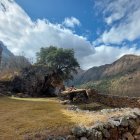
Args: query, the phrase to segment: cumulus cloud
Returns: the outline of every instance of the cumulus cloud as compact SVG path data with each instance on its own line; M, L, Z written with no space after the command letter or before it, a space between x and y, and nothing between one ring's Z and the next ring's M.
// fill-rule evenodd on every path
M88 41L86 37L81 36L74 33L71 29L64 26L64 23L60 24L54 24L50 22L46 19L40 19L33 21L21 7L17 3L12 0L0 0L0 40L4 42L11 51L16 54L20 54L23 50L27 57L35 57L35 52L39 51L40 47L47 47L51 45L66 48L72 48L76 51L76 56L82 68L86 69L91 67L113 62L115 60L121 56L125 54L140 54L140 50L136 46L128 47L124 46L120 48L111 46L103 45L95 47L90 41ZM119 40L113 42L120 42L121 38L128 33L132 26L140 27L135 19L139 14L138 10L136 15L135 11L132 18L128 18L128 22L126 22L127 26L123 23L122 25L116 27L112 27L112 29L108 32L106 31L106 35L103 34L101 39L105 42L111 42L110 36L115 39L114 33L117 28L119 33L115 33L117 37L122 36ZM137 36L138 36L140 32L135 29L130 32L127 36L132 40ZM80 21L76 20L73 20L73 24L69 23L69 27L73 27L76 25L80 25ZM122 27L128 31L123 33ZM113 33L109 35L109 32L114 32ZM130 27L130 20L132 24ZM69 19L75 19L74 18Z
M98 40L100 42L107 44L120 44L125 41L134 41L140 37L140 17L139 19L140 13L140 4L139 0L106 0L108 1L102 0L100 1L100 5L98 2L98 5L103 11L104 18L107 23L108 24L112 24L111 26L110 29L104 31L104 32ZM102 7L101 5L101 1L102 2L104 1L107 2L104 4L102 3ZM115 21L119 21L120 22L115 22ZM111 23L115 23L113 24Z
M72 48L76 51L76 56L82 65L82 63L81 59L93 53L94 53L94 49L90 42L85 38L85 37L74 34L73 31L67 28L60 24L53 24L49 22L49 21L45 19L43 20L39 19L34 22L31 19L20 6L15 3L14 1L12 2L8 0L2 0L0 1L3 5L0 9L0 39L7 45L10 50L16 54L20 53L20 52L24 51L28 57L35 57L35 52L39 51L40 47L44 47L52 45L60 47L68 48ZM76 19L72 18L73 20L73 25L78 24ZM2 9L4 5L5 10L3 11Z
M127 22L123 22L121 23L116 27L113 26L109 31L105 31L102 36L102 41L105 43L110 43L119 44L123 42L124 40L133 41L140 37L140 10L138 10L136 11L127 18Z
M75 26L79 26L80 25L80 21L78 19L74 17L69 17L71 18L65 18L65 19L63 23L66 27L74 28Z
M126 54L132 54L139 55L140 53L140 49L138 49L136 45L131 46L133 47L124 46L120 48L121 47L116 47L104 45L99 46L95 47L95 53L88 56L83 59L83 60L85 63L84 67L85 69L90 68L92 67L90 66L98 66L106 64L109 64L115 61L121 57Z

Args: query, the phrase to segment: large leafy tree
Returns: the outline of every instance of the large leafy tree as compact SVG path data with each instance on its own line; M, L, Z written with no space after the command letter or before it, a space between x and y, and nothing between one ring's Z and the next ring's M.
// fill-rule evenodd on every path
M72 49L67 49L59 48L52 46L44 48L42 48L39 50L41 51L37 53L37 63L40 64L47 65L50 70L57 75L57 78L58 76L60 80L68 80L73 78L72 75L77 72L76 70L79 66L79 65L75 57L74 56L74 50Z

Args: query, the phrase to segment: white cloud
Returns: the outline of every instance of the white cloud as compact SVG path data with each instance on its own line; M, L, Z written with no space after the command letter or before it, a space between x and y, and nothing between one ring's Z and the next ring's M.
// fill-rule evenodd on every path
M118 20L122 18L123 17L123 13L115 13L110 16L105 18L106 23L109 25L113 23L113 22Z
M79 26L80 25L80 21L76 18L75 17L71 17L69 18L65 18L64 23L63 21L64 26L68 27L73 28L76 26Z
M131 47L126 46L120 47L122 48L118 47L115 47L103 45L96 47L95 48L95 53L88 56L83 59L83 60L85 63L84 68L86 69L94 66L98 66L106 64L109 64L113 62L121 57L126 54L131 54L140 55L140 49L138 49L135 45Z
M98 1L100 0L95 0L95 7L98 8L99 12L103 13L103 15L107 24L111 24L116 21L119 20L120 20L130 14L133 13L133 12L138 10L140 6L140 4L139 0L102 0Z
M105 31L102 36L102 41L105 43L114 43L119 44L126 40L130 41L134 41L134 40L139 38L140 36L140 9L136 11L127 18L127 22L123 22L118 25L117 27L113 26L109 31Z
M133 41L139 38L140 36L140 1L138 0L116 0L110 1L112 0L107 0L105 5L102 6L104 7L99 6L105 10L103 10L105 21L109 24L111 24L111 26L109 30L104 31L104 32L101 36L96 42L101 42L107 44L120 44L125 41ZM118 20L120 21L115 23L113 22L118 21ZM103 1L105 0L101 0ZM112 24L113 23L115 24Z
M31 19L22 8L13 1L9 0L0 0L0 3L3 3L3 6L0 6L0 38L7 46L10 50L16 54L20 54L23 50L27 56L28 57L35 57L35 52L39 51L40 47L48 46L53 45L60 47L68 48L72 48L76 51L76 56L82 68L86 69L91 67L113 62L115 60L121 56L125 54L140 54L140 49L137 49L134 45L132 48L126 47L120 47L122 48L117 47L102 45L94 48L92 44L84 37L76 34L71 30L63 26L63 24L53 24L49 22L49 21L45 19L43 20L39 19L35 21L32 21ZM125 27L125 23L123 29L124 28L126 28L127 32L122 34L123 30L120 33L116 34L117 38L121 35L121 38L128 33L128 29L132 27L137 25L137 29L140 25L140 24L138 25L137 21L134 21L130 17L129 21L132 21L133 21L133 24L131 27L128 21L127 23L129 26ZM119 32L122 28L122 26L117 26L119 27L114 27L111 29L115 31L110 35L108 34L108 38L103 37L101 38L104 38L104 42L109 42L111 41L109 36L113 37L114 39L114 33L117 28ZM133 30L133 32L130 32L129 37L131 39L135 38L136 32L139 34L138 30ZM133 13L133 18L137 18L139 14ZM122 39L120 39L117 41L115 40L114 42L118 42ZM79 23L76 24L79 25ZM106 34L108 33L107 31ZM134 34L132 33L135 32Z
M7 0L0 0L5 7L7 11L3 11L0 6L0 39L7 45L10 50L16 54L20 54L23 50L27 56L30 57L35 57L35 52L39 51L40 47L48 46L52 45L60 47L68 48L72 48L76 51L76 56L81 64L82 65L84 65L84 63L81 59L93 53L94 53L94 49L90 42L84 37L75 34L69 29L60 24L53 24L49 22L49 21L45 19L43 20L39 19L35 22L30 19L30 18L21 7L14 2L12 2L12 3ZM74 18L72 18L73 20L73 25L78 24Z

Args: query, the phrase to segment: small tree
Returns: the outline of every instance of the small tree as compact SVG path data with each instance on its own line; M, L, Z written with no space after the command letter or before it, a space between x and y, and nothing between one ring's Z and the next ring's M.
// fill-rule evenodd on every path
M42 48L39 50L41 51L36 54L37 56L37 64L40 64L47 65L49 69L54 73L52 74L56 74L60 81L61 80L65 80L65 81L73 78L72 74L77 72L77 70L76 70L79 66L79 65L75 57L74 56L74 50L72 49L68 49L58 48L53 46L49 46L51 47Z

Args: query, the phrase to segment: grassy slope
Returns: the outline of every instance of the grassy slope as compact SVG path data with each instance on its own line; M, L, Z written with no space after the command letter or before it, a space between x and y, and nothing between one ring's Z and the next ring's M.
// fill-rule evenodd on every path
M109 94L123 96L132 96L139 97L140 95L140 73L139 71L128 75L120 76L108 79L101 80L97 81L89 82L85 84L80 86L80 87L85 88L94 88L98 90L99 92Z

